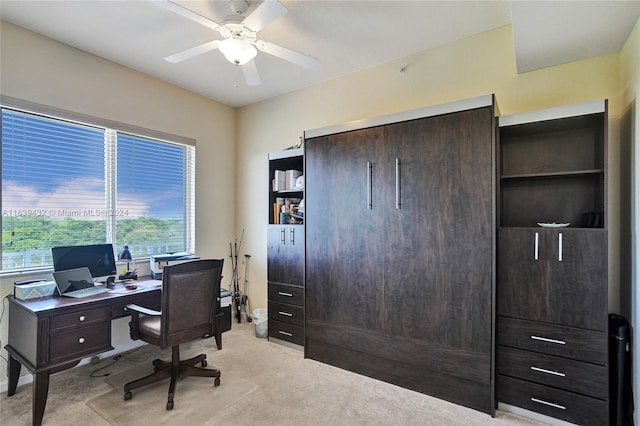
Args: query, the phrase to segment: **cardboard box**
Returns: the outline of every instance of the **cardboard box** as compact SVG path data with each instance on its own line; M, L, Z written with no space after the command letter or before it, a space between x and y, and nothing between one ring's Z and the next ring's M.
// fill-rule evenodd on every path
M14 285L14 295L15 299L24 300L44 297L51 296L57 293L57 287L55 281L40 281L27 284L18 285Z

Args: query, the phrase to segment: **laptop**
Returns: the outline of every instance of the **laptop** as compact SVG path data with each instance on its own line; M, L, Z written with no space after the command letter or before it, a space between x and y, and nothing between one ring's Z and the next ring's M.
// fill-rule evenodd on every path
M81 267L83 268L78 268L59 271L53 273L54 278L60 296L79 298L86 297L110 291L110 289L100 286L95 286L90 271L88 267Z

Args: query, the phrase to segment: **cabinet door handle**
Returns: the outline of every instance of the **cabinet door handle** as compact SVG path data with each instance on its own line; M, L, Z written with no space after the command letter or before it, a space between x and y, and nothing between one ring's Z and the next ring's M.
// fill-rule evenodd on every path
M531 397L530 400L534 402L542 404L556 408L564 410L566 409L566 407L561 405L546 401L533 397Z
M292 314L287 312L279 311L278 314L281 315L289 317L291 317L294 315Z
M369 161L367 161L367 208L368 210L372 210L372 163Z
M78 340L78 343L83 344L85 343L85 339L82 337L81 336Z
M401 177L400 168L401 164L399 158L396 158L395 172L396 182L396 199L395 201L396 205L396 209L401 209Z
M292 227L292 229L290 229L290 245L295 245L295 231Z
M289 337L291 337L294 335L291 333L279 330L278 333Z
M530 369L534 371L543 373L557 376L561 377L565 377L566 375L565 373L557 372L559 371L549 370L545 369L534 366L531 366Z
M534 340L542 341L556 344L565 345L566 343L565 341L553 339L531 335L530 338Z
M86 318L84 315L82 315L79 317L79 321L81 322L84 322Z
M281 242L280 240L281 245L284 245L285 243L285 228L281 228Z
M282 292L278 292L278 295L290 297L294 296L293 295L292 293Z
M563 261L563 234L560 232L558 235L558 261L561 262Z
M535 233L534 242L534 260L539 260L539 233L537 232Z

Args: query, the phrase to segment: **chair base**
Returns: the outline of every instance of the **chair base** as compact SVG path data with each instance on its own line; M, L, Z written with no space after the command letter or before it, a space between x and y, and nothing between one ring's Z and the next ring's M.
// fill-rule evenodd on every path
M167 378L171 378L168 394L166 409L169 410L173 409L173 401L177 379L186 376L214 377L214 386L219 386L220 382L221 372L216 369L207 369L206 355L202 354L186 360L180 361L179 346L177 345L172 347L172 361L164 361L157 359L153 361L154 372L146 376L124 384L124 400L130 400L132 396L131 390L137 389ZM199 363L202 368L194 366Z

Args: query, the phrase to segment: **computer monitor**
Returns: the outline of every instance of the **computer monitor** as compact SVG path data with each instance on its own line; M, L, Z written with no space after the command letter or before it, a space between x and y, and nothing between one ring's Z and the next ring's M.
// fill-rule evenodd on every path
M107 277L117 275L116 263L112 244L98 244L94 245L53 247L52 252L54 270L58 271L83 267L88 267L93 278L97 281L105 281Z

